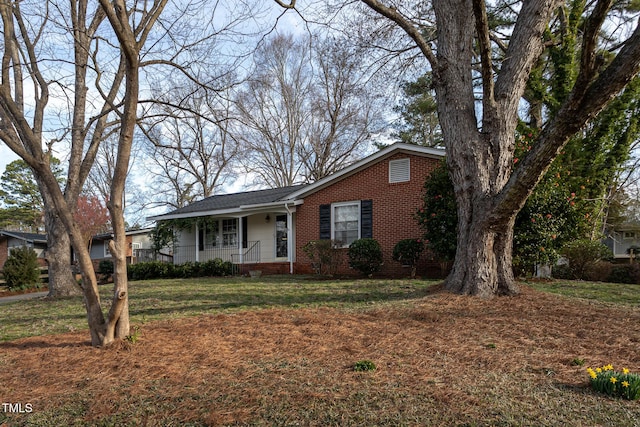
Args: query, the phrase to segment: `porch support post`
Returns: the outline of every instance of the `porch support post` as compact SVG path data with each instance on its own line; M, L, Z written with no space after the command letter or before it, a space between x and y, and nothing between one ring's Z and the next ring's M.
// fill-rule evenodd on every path
M200 236L199 229L199 223L197 220L195 223L195 261L199 263L199 249L200 245L199 236Z
M294 274L293 253L294 246L293 243L293 228L292 213L286 205L287 211L287 251L288 259L290 267L290 274Z
M244 240L244 232L242 224L243 223L242 218L243 217L239 217L237 220L238 222L237 226L238 230L238 237L239 261L240 265L243 265L244 263L243 242Z

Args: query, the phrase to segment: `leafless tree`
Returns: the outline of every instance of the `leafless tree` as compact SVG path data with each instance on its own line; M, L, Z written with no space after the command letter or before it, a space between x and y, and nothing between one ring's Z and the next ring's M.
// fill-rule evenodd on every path
M78 108L73 110L71 121L77 126L66 127L74 131L45 129L45 121L48 111L51 92L67 94L66 89L74 83L77 87L85 87L91 40L106 17L100 9L88 17L86 2L72 2L66 17L61 16L55 3L46 2L38 7L21 2L1 1L0 5L3 27L3 55L2 84L0 92L0 139L26 161L33 170L45 203L45 220L49 243L48 258L53 295L69 295L77 292L78 288L70 270L69 237L60 210L64 210L70 216L88 169L82 158L84 146L86 91L79 90L68 100L70 104L78 103ZM54 177L48 160L50 152L64 139L70 139L71 152L64 196ZM70 44L72 50L64 50L64 46L51 46L51 35L56 33L61 38L71 33L76 36ZM75 57L76 64L71 66L76 81L68 82L63 79L66 63L59 58ZM90 164L96 148L90 145L86 150L86 160ZM94 125L99 126L103 121L97 120ZM58 31L68 27L68 32Z
M360 0L362 4L392 22L428 63L432 71L439 116L458 208L458 249L453 269L446 282L446 288L455 292L484 296L518 293L512 269L512 248L515 217L549 166L572 135L576 133L621 91L640 70L640 27L621 25L615 41L601 39L601 30L614 12L612 0L597 0L585 11L581 47L581 64L576 81L568 96L553 117L549 117L527 157L514 166L515 135L519 109L528 77L543 50L544 30L553 23L555 14L563 4L562 0L545 0L517 3L514 9L517 19L504 38L490 30L486 3L482 0L437 0L415 3L375 0ZM296 6L295 0L283 4L291 8Z
M372 134L380 131L382 126L381 111L381 104L375 90L366 90L369 76L364 70L363 52L350 46L345 39L338 37L318 41L312 47L316 68L314 81L312 87L311 112L308 125L308 143L298 146L298 155L305 167L303 173L305 181L313 182L332 174L359 158L365 150L366 142L371 139Z
M115 167L118 146L117 131L117 127L113 127L107 133L99 147L93 167L87 178L87 182L84 189L85 193L96 197L100 200L109 200L111 184L113 179ZM143 210L146 205L145 201L143 200L144 192L136 182L135 166L141 159L139 152L140 148L134 141L129 168L127 173L126 190L124 202L125 216L129 222L130 219L134 225L143 222L145 216Z
M254 58L255 68L244 90L239 94L237 103L245 130L242 139L242 148L245 153L244 161L248 172L256 174L262 183L272 187L283 187L292 185L300 180L302 164L297 157L297 147L306 143L305 125L310 119L310 110L308 106L311 96L310 52L307 44L295 42L293 36L288 36L278 36L262 45L256 52Z
M181 88L156 97L158 101L145 113L141 125L148 142L145 146L148 172L154 177L154 191L158 194L155 203L176 208L181 207L198 199L211 196L223 185L230 183L236 178L232 168L238 152L238 147L233 129L232 105L226 93L199 87L193 83L187 83L183 86L175 84L172 86Z
M332 173L358 158L362 154L364 144L377 129L379 122L378 110L374 106L377 99L364 91L366 76L362 70L358 51L348 48L342 40L318 40L314 37L296 38L292 35L277 35L259 47L254 57L255 69L238 97L238 108L244 131L241 136L246 170L257 176L260 183L273 187L289 186L295 183L314 181Z
M204 42L238 37L239 32L228 31L230 26L242 24L242 18L254 13L253 6L260 3L243 2L203 7L205 1L175 2L167 9L168 0L74 0L67 2L54 0L33 3L2 0L0 6L3 28L3 61L0 91L0 139L32 167L54 216L61 220L71 240L82 276L82 286L92 344L105 345L129 333L128 306L128 287L126 275L126 241L124 215L125 186L137 120L142 77L148 80L178 73L198 82L199 69L216 67L210 54L212 44ZM72 216L76 201L94 163L99 147L117 121L117 144L108 204L114 233L110 248L114 261L114 295L107 320L102 312L95 274L89 254ZM64 152L68 160L66 187L62 192L49 166L44 148L51 153Z

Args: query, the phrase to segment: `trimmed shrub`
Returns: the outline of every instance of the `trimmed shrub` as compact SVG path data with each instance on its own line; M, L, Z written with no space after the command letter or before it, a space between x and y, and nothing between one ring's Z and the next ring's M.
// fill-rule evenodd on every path
M369 277L371 277L373 273L379 271L383 263L383 255L380 245L377 240L369 238L355 240L348 248L349 265Z
M97 273L106 275L110 275L114 273L114 266L113 261L109 260L101 260L99 264Z
M587 266L586 271L586 275L585 279L591 281L602 282L606 282L610 276L612 271L613 266L611 262L605 261L599 261L591 265Z
M315 273L321 275L335 275L342 261L343 257L343 253L340 242L335 240L322 239L320 240L313 240L308 242L304 245L303 250L310 260Z
M12 248L3 269L4 277L7 286L9 290L26 289L33 287L38 287L40 284L40 272L37 260L37 254L29 247L24 246Z
M610 273L607 279L608 282L617 283L636 284L640 284L640 265L636 264L624 264L620 265L613 265Z
M552 273L552 277L556 279L566 280L570 280L574 279L573 275L568 265L566 264L559 264L561 265L557 265L553 266Z
M151 262L146 262L128 265L128 276L130 280L142 280L162 278L174 278L174 268L173 264L164 263L157 261L149 261Z
M564 246L561 252L568 262L568 267L574 279L588 279L589 267L595 264L599 261L611 258L612 254L611 250L605 245L598 241L586 240L578 240L571 242Z
M228 261L224 261L221 259L217 258L202 263L200 267L200 276L227 276L232 274L233 270L233 264Z
M210 276L224 276L232 274L233 268L232 263L219 259L215 259L204 262L187 262L179 265L175 265L158 261L153 261L134 264L128 266L128 278L131 280L142 280L168 278L188 278Z
M411 267L411 278L415 278L416 272L416 265L424 249L424 242L420 239L403 239L396 244L393 250L392 256L394 260Z

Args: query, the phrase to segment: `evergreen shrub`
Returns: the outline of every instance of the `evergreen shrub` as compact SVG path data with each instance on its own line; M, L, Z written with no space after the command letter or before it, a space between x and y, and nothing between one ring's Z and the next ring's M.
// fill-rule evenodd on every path
M37 254L29 247L24 246L12 248L7 260L4 265L3 270L5 282L9 290L26 289L33 287L38 287L40 284L40 272L37 260Z
M351 267L370 277L376 272L379 271L383 263L383 256L381 247L377 240L371 238L357 239L350 245L348 250L349 264Z

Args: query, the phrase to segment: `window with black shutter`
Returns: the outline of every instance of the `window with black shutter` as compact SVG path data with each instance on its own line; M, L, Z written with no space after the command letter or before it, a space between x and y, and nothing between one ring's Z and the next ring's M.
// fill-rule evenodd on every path
M320 206L320 239L331 239L342 242L343 246L347 246L355 240L361 238L373 238L373 200L361 200L363 201L342 202L330 204L325 204Z
M373 214L372 210L373 200L362 200L360 204L360 212L361 222L360 226L361 228L361 238L373 238L373 220L372 216Z
M331 204L326 204L324 205L320 205L319 214L320 229L319 232L319 239L323 240L327 240L331 239Z

